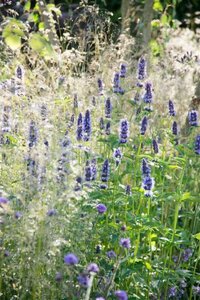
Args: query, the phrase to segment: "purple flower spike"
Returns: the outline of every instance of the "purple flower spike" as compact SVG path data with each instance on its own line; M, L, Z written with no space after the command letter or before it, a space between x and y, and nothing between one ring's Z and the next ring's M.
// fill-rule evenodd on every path
M151 174L151 170L148 163L146 159L142 159L142 163L141 167L142 175L145 176L149 176Z
M111 131L111 123L109 120L106 125L105 132L106 135L110 135Z
M120 69L120 76L121 78L125 78L126 76L127 69L125 64L121 64Z
M68 254L64 256L64 262L68 265L74 265L78 264L78 260L79 261L75 254L71 253Z
M128 300L128 297L126 292L121 290L119 290L115 292L115 296L119 299L117 300Z
M194 127L198 126L198 112L194 110L193 110L189 112L188 115L189 124L192 126L196 126Z
M153 138L152 144L155 155L156 154L159 152L159 149L157 141L154 139Z
M110 98L107 98L105 104L105 117L107 118L111 118L112 106Z
M59 272L57 272L55 278L56 283L57 282L61 282L63 278L62 274Z
M80 113L78 117L77 124L77 126L76 137L78 141L82 140L83 136L82 120L82 114Z
M145 93L143 97L144 102L147 103L151 103L153 99L152 90L152 84L150 83L146 83L145 86Z
M38 131L36 127L36 125L34 121L31 121L29 128L29 146L30 148L34 146L35 145L36 145L38 138Z
M103 130L105 127L104 121L102 117L101 116L99 123L100 130Z
M148 176L143 178L142 187L145 191L145 196L150 197L152 196L152 190L154 186L154 179L152 177Z
M96 207L99 214L102 214L106 212L107 208L104 204L98 204Z
M199 155L200 155L200 135L197 135L195 142L195 153Z
M88 160L86 163L85 172L85 180L87 181L91 181L92 179L92 169L90 164Z
M129 124L127 120L126 119L122 119L120 122L120 127L119 142L123 144L126 143L127 143L129 134Z
M92 175L91 179L92 181L96 179L97 175L96 158L95 160L94 158L91 162L91 169Z
M144 57L141 57L138 62L138 74L137 76L138 80L144 80L146 76L146 59L145 61Z
M113 82L113 91L114 93L118 93L119 92L120 82L120 74L119 73L115 73L114 75Z
M173 135L178 135L178 126L176 121L174 121L172 125L172 131Z
M90 112L91 111L87 110L86 111L83 123L84 139L85 141L89 141L90 140L91 132L91 117Z
M104 90L103 81L100 79L99 78L97 82L98 84L99 95L103 95L103 88Z
M185 263L186 262L189 260L193 253L192 249L188 248L186 249L185 249L182 255L182 259Z
M142 120L140 133L142 134L140 135L144 135L145 134L147 129L148 121L147 117L145 116Z
M130 184L129 186L128 184L125 188L125 191L126 195L132 195L131 188Z
M78 281L80 285L86 288L89 286L89 280L90 280L88 275L84 274L80 274L78 277Z
M129 249L131 246L130 238L121 238L120 241L120 245L125 248Z
M174 104L172 100L169 100L168 106L169 108L169 115L171 116L175 116L176 115L174 107Z
M102 182L108 182L109 177L110 173L110 167L108 159L106 161L105 159L102 169L102 174L101 178Z
M99 268L97 264L96 263L92 263L88 265L87 270L89 272L98 273L99 272Z
M113 156L116 162L117 167L121 161L123 155L122 154L121 150L118 148L116 149L114 149L114 151Z

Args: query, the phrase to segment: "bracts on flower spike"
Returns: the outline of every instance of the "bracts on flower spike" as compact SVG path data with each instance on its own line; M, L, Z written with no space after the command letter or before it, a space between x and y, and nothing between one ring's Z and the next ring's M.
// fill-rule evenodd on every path
M142 174L145 178L146 176L150 176L151 172L151 168L150 168L148 163L146 159L142 159L141 169L142 173Z
M142 120L141 127L141 131L140 129L141 135L144 135L145 134L147 129L148 121L147 117L145 116Z
M145 93L143 97L144 102L147 103L152 103L153 98L152 91L152 84L148 82L145 84Z
M127 143L129 134L129 124L127 120L126 119L122 119L120 122L120 127L119 142L122 144Z
M142 57L139 59L138 66L138 74L137 76L138 80L144 80L146 76L146 59L145 61L144 57Z
M197 135L195 142L195 153L199 155L200 155L200 135Z
M188 115L189 124L192 126L196 126L194 127L198 126L198 112L194 110L193 110L189 112Z
M90 112L88 109L85 114L85 115L84 119L83 124L84 140L87 141L91 140L90 139L91 133L91 119Z
M142 187L145 191L145 196L150 197L153 195L152 190L154 186L155 182L154 183L154 178L150 177L151 176L147 176L143 178Z
M174 102L173 104L172 100L169 100L168 106L169 108L169 115L171 116L175 116L176 115L174 107Z
M110 174L110 167L108 159L104 161L102 168L102 173L101 178L102 182L108 182ZM101 188L107 188L107 185L102 185Z
M116 165L117 167L121 161L122 157L122 153L120 149L118 148L119 149L114 149L113 158L115 159Z
M159 147L157 141L154 139L153 138L152 144L155 155L156 154L159 152Z
M105 104L105 117L107 118L111 118L112 106L110 98L107 98Z
M125 64L121 64L120 69L120 76L121 78L125 78L126 76L127 69Z
M80 113L78 117L77 124L77 126L76 137L78 141L82 140L83 136L82 120L82 114Z

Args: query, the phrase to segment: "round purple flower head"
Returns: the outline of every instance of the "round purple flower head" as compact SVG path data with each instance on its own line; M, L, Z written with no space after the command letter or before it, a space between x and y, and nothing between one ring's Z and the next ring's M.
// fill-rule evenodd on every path
M117 300L128 300L128 297L126 292L121 290L119 290L115 292L115 296L119 299Z
M78 277L78 281L80 285L86 288L88 287L89 283L89 276L85 274L80 274Z
M198 135L196 136L195 145L195 153L199 155L200 155L200 135Z
M52 216L56 215L57 211L54 209L50 209L47 211L47 215L51 217Z
M130 238L121 238L120 241L120 245L125 248L129 249L131 246Z
M3 197L0 197L0 204L6 204L10 201L9 200Z
M96 207L99 214L102 214L106 212L107 208L104 204L98 204Z
M74 265L78 264L78 260L79 261L77 257L72 253L70 253L64 256L64 262L68 265Z
M16 219L19 219L23 216L21 212L17 211L17 213L16 211L14 215Z
M99 268L97 264L96 263L92 263L88 265L87 270L89 272L98 273L99 272Z
M112 250L111 250L106 253L108 258L110 259L115 258L116 258L116 253Z

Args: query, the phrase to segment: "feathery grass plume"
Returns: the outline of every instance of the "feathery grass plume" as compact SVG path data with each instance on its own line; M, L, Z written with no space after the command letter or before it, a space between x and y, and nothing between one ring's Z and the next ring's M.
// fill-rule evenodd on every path
M33 120L30 122L29 129L29 136L28 140L29 144L29 148L31 148L37 144L38 138L38 132L35 122Z
M195 148L194 146L195 152L196 154L200 155L200 135L197 135L195 141Z
M122 157L123 156L121 151L120 148L116 148L118 149L114 149L113 156L113 157L115 161L117 166L118 166L121 161Z
M150 197L153 195L152 190L154 186L155 182L154 183L154 178L153 178L149 176L145 176L144 178L143 176L142 187L145 191L145 196Z
M83 126L82 122L83 122L82 114L80 113L78 117L77 124L76 138L78 141L82 140L83 136Z
M98 89L99 95L103 95L104 93L104 88L103 81L99 78L97 81L98 85Z
M125 64L121 64L120 67L120 76L121 78L125 78L126 77L127 69L126 65Z
M148 82L145 84L145 94L143 96L143 101L146 103L152 103L153 98L152 89L152 84Z
M176 121L174 121L172 125L172 134L177 136L178 134L178 126Z
M141 169L143 177L150 176L151 172L151 168L150 168L147 160L143 158L142 160Z
M85 180L87 181L91 181L92 177L92 171L91 166L89 161L86 162L85 173Z
M105 102L105 117L107 118L111 118L112 106L110 98L107 98Z
M90 111L88 110L86 110L85 116L83 122L83 128L84 136L83 134L84 141L89 141L91 136L91 130L92 132L91 125L91 118Z
M111 123L109 120L106 124L105 133L106 135L110 135L111 133Z
M159 147L157 142L154 138L152 141L153 150L156 155L159 151Z
M102 182L108 182L110 174L110 165L108 159L106 159L103 164L102 169L102 173L101 178Z
M189 112L188 114L188 118L189 124L192 126L196 126L194 127L198 126L198 112L195 110L193 110Z
M141 57L140 58L138 62L137 77L138 80L144 80L146 76L146 61L143 56Z
M120 122L119 138L119 142L123 144L126 143L127 143L129 134L129 124L127 120L126 119L122 119Z
M148 120L146 116L142 119L141 126L140 132L142 134L140 135L144 135L146 132L148 124Z
M168 103L169 113L170 116L175 116L176 114L173 101L171 100L170 99Z

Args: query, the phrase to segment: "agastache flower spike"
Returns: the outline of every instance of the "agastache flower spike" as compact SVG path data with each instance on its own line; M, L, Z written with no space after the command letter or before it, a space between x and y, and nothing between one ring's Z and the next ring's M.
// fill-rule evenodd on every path
M29 128L29 146L30 148L34 146L35 145L36 145L38 137L38 133L35 122L33 121L31 121Z
M113 91L114 93L118 93L119 92L120 84L120 77L119 73L115 73L114 75L113 82Z
M148 122L146 115L142 120L141 127L141 131L140 129L141 135L144 135L146 133Z
M149 176L151 174L151 170L148 163L146 159L142 159L142 163L141 168L142 174L145 178L145 176Z
M126 119L122 119L120 122L120 129L119 142L125 144L123 143L127 143L128 138L129 134L129 124L127 120Z
M174 121L172 125L172 131L173 135L178 135L178 126L176 121Z
M99 126L102 131L105 127L103 118L101 117L99 122Z
M175 116L176 115L173 102L171 101L173 100L169 100L169 105L168 103L169 109L169 115L171 116Z
M102 174L101 178L102 182L108 182L109 177L110 173L110 167L108 159L106 159L103 164L102 170Z
M120 69L120 76L121 78L125 78L126 74L127 71L126 66L125 64L121 64Z
M200 155L200 135L197 135L195 142L195 153L199 155Z
M103 87L104 89L103 85L103 81L100 79L99 78L97 82L98 84L99 95L103 95Z
M91 181L92 177L92 171L91 166L89 162L89 161L86 162L85 173L85 180L87 181Z
M97 170L96 163L96 159L93 159L91 162L91 169L92 175L91 180L95 180L97 176Z
M111 131L111 124L109 120L106 125L105 132L106 135L110 135Z
M145 84L145 93L143 97L144 102L147 103L151 103L153 99L152 90L152 84L148 82Z
M152 177L148 176L143 178L142 187L145 191L145 196L150 197L152 196L152 190L154 186L154 179Z
M138 77L137 75L138 80L144 80L146 76L146 59L145 61L144 57L142 57L139 59L138 66Z
M111 118L112 106L110 98L107 98L105 104L105 117L107 118Z
M24 71L22 67L20 66L19 65L16 69L16 77L21 80L23 79Z
M82 120L82 114L80 113L78 118L77 125L76 137L78 141L82 140L83 136Z
M114 149L114 151L113 156L116 162L117 167L121 161L122 157L122 153L120 149L118 148L119 149Z
M154 139L153 138L152 144L155 155L156 154L159 152L159 149L157 141Z
M198 112L194 110L193 110L189 112L188 115L189 124L192 126L198 126Z
M89 141L90 140L91 132L91 119L90 112L88 109L85 114L84 120L83 123L84 139L85 141Z

